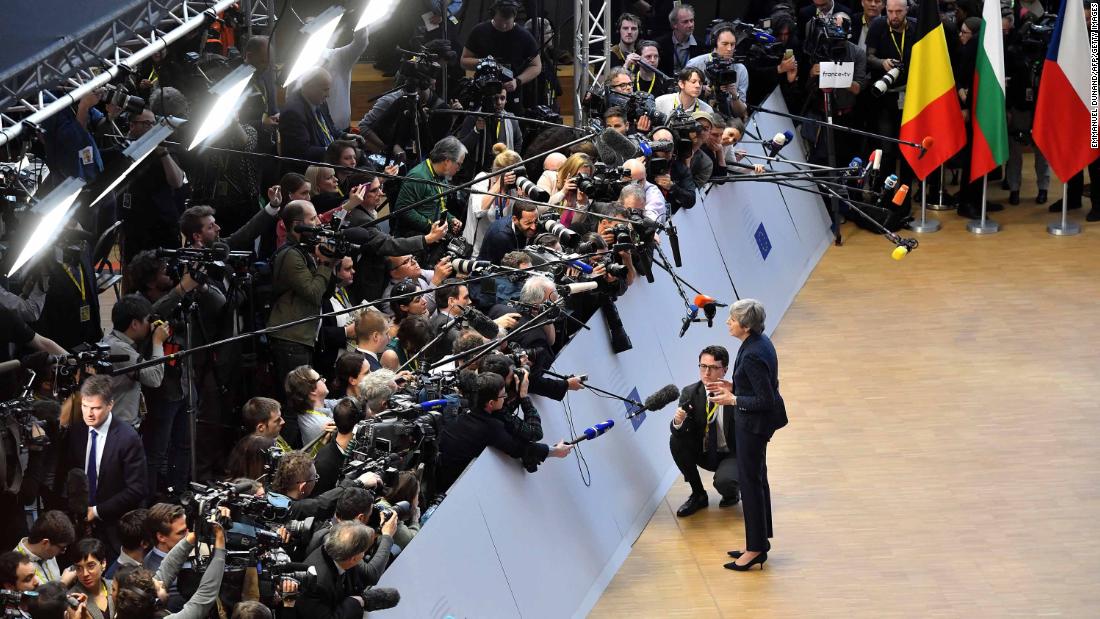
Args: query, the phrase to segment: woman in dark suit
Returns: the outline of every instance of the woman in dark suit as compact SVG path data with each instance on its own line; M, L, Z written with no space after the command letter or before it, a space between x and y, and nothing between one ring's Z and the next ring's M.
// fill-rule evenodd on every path
M746 550L728 552L736 561L725 564L726 569L745 571L758 564L763 568L770 545L768 539L772 537L771 505L766 463L766 447L774 432L788 423L784 403L778 391L778 363L776 351L769 338L763 334L766 314L761 302L752 299L743 299L733 304L727 324L730 334L741 341L734 365L733 380L707 383L708 400L717 404L734 406L735 441L746 535Z

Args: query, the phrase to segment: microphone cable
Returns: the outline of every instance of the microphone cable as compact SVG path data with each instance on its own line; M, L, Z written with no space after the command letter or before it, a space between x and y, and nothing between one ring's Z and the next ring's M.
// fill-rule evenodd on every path
M591 487L591 475L590 468L584 455L581 446L582 440L573 446L573 451L577 458L576 460L579 474L583 484L587 487ZM569 430L569 440L575 440L578 436L576 431L572 408L570 402L571 393L567 390L565 396L561 401L565 412L565 417ZM591 392L600 397L608 397L595 393L597 392ZM554 369L551 364L550 369Z

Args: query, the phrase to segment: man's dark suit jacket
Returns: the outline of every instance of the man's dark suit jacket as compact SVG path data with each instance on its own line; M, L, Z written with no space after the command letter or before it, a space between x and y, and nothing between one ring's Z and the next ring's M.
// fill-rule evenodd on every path
M675 48L671 33L656 40L659 51L659 58L658 69L672 77L676 77L676 70L674 66L675 60ZM708 50L705 45L701 43L700 37L696 37L697 44L689 48L688 59L706 53Z
M672 432L684 437L689 444L702 449L707 421L707 399L705 387L701 381L687 386L682 390L679 402L679 407L684 409L687 415L681 427L677 429L670 424ZM724 430L726 445L731 452L735 451L734 428L734 411L732 406L722 406L722 426Z
M323 161L327 144L320 125L314 114L312 105L306 101L300 90L289 97L280 115L279 128L281 143L281 155L288 157L299 158L317 162ZM324 122L332 139L337 139L343 134L336 130L326 104L321 104L320 109L320 121ZM307 166L299 165L303 170Z
M112 415L97 473L97 488L95 501L90 504L96 508L100 522L112 527L123 514L140 506L145 497L146 479L146 460L141 439L133 427ZM73 425L68 436L65 473L74 467L84 471L89 430L81 421Z
M333 489L340 478L340 474L346 458L340 450L335 440L331 440L320 450L315 458L314 462L319 479L311 496L316 496Z
M496 265L500 264L503 257L509 252L523 249L529 244L530 240L525 234L517 232L511 217L503 217L492 223L483 240L478 259L488 261Z
M360 594L364 589L377 583L389 560L393 537L381 535L377 549L369 562L361 562L341 575L332 559L325 552L323 546L317 548L308 556L306 563L315 568L317 573L315 585L303 593L297 604L298 616L320 619L338 618L343 619L360 619L365 615L362 606L356 601L348 597Z
M733 373L734 393L736 397L735 420L738 432L745 431L770 438L775 431L785 426L788 421L783 399L779 393L777 352L769 338L762 334L753 334L746 338L738 350Z

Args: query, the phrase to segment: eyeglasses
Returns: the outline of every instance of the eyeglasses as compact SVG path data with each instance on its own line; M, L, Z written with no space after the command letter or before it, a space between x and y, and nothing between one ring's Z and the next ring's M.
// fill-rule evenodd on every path
M611 87L613 89L630 88L632 84L628 81L629 82L625 82L617 84L612 84Z
M151 127L155 124L155 121L143 120L134 120L130 122L130 126L138 126Z
M320 480L319 474L314 473L316 474L312 475L309 479L301 481L300 483L314 483Z
M318 376L317 378L313 379L311 379L311 382L316 385L318 383L326 383L327 381L326 377L322 376Z
M380 186L372 188L368 189L368 193L382 193L384 189Z
M399 263L398 266L399 267L405 266L417 262L416 258L409 256L411 257L407 258Z
M698 367L700 370L707 371L719 371L725 369L725 365L717 365L699 364Z

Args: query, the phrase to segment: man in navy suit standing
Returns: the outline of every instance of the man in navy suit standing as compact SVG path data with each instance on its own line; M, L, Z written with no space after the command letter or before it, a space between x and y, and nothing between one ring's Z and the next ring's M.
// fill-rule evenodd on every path
M74 424L69 433L66 470L74 468L83 470L87 474L89 490L89 506L85 519L97 529L97 536L117 554L119 547L116 523L123 514L140 506L144 498L146 462L141 440L131 425L112 417L113 400L110 379L106 376L91 376L80 386L81 408L83 424Z

